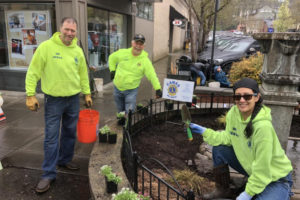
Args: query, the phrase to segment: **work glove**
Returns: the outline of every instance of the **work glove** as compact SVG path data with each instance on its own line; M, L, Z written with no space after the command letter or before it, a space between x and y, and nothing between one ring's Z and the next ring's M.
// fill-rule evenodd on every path
M242 192L236 199L237 200L251 200L252 199L252 195L251 197L246 191Z
M92 101L91 94L86 94L85 97L85 106L88 108L92 107Z
M203 134L205 132L206 128L196 124L192 123L190 123L190 128L193 134L194 133Z
M156 97L157 99L162 97L162 92L159 88L157 91L156 89Z
M111 80L113 80L115 75L115 71L112 71L110 72Z
M26 105L29 110L33 111L37 111L40 107L39 103L35 96L27 96L26 99Z

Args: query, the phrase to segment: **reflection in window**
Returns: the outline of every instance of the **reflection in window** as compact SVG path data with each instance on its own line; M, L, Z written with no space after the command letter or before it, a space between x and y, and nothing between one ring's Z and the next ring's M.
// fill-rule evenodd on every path
M145 3L137 2L137 16L145 19L152 20L153 20L153 3Z
M120 14L114 13L96 8L88 7L88 40L89 60L89 64L92 66L102 68L107 67L108 58L111 53L121 48L127 48L127 23L126 16Z
M126 25L127 27L127 21L125 16L120 14L114 13L110 13L110 17L109 15L110 21L110 53L112 53L115 51L116 51L121 48L126 48L127 30Z
M101 66L99 67L106 65L108 59L109 53L109 47L108 26L108 11L106 11L90 7L88 7L88 40L89 60L89 64L92 66Z

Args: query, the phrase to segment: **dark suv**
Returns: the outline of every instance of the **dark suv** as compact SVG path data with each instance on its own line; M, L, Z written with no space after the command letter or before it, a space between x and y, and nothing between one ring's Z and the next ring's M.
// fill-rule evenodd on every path
M216 38L214 52L214 66L216 65L220 65L225 73L229 73L232 63L235 62L240 61L243 57L248 57L253 54L260 50L260 46L259 46L258 42L251 37L247 36L218 36ZM198 57L197 61L202 63L208 65L211 63L211 53L212 49L211 44L208 44L207 48L202 52L198 55Z

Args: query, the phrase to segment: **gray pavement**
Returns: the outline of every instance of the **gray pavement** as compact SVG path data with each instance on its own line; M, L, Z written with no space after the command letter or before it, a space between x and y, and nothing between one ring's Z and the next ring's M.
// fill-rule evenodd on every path
M41 168L43 157L43 141L44 137L43 96L42 94L37 95L41 107L38 112L32 112L28 110L25 105L26 94L23 92L1 91L4 101L2 108L7 118L5 121L0 122L0 160L4 168L0 173L0 199L12 200L19 199L27 200L42 199L76 200L77 199L83 200L91 198L88 182L88 163L93 144L87 144L77 143L75 147L75 153L74 160L80 165L81 169L75 172L71 172L59 169L57 178L50 190L46 194L38 195L33 191L42 173ZM94 103L93 108L100 112L100 127L114 120L116 111L112 95L113 87L112 83L104 86L102 91L94 95L93 100ZM296 168L294 175L295 187L300 189L300 185L297 178L299 175L297 167L300 163L299 154L300 146L293 147L293 141L289 141L287 153L292 160L294 168ZM139 89L137 102L141 102L149 99L154 96L154 91L149 81L144 78ZM168 58L164 58L154 64L161 83L162 84L167 72ZM175 59L179 57L182 53L172 54L171 62L175 63ZM81 108L84 109L83 104L83 99L81 99Z

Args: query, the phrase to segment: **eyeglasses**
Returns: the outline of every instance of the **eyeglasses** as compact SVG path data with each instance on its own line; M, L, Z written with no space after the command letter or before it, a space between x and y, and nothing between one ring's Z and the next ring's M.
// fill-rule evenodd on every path
M257 93L253 93L255 94L251 94L239 95L234 95L233 98L235 101L240 101L241 99L242 98L247 101L251 100L253 95L254 96L256 97L257 95Z

